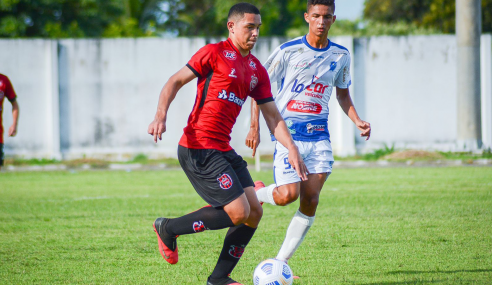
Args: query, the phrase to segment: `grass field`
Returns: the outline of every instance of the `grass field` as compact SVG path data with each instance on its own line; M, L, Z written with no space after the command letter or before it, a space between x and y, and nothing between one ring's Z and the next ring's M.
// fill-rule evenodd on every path
M152 223L157 216L177 217L204 205L181 171L126 172L93 171L89 172L0 173L0 284L203 284L213 268L226 230L212 231L178 238L181 262L172 266L166 263L159 254ZM289 263L295 274L302 277L293 284L492 284L492 167L451 167L447 168L411 168L337 169L325 185L315 223L304 243ZM246 284L252 284L252 273L257 263L264 259L275 256L284 236L286 228L297 207L296 203L287 207L264 206L264 216L259 228L232 277ZM272 172L253 173L253 178L272 183Z

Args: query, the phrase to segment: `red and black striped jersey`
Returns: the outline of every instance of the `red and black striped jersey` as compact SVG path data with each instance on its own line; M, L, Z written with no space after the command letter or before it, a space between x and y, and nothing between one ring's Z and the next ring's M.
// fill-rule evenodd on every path
M222 151L228 151L232 149L230 145L230 134L243 105L249 95L259 104L273 101L268 73L256 57L250 54L244 57L239 52L230 39L214 44L209 44L200 49L191 59L186 66L198 77L196 100L179 144L185 147L195 149L216 149Z

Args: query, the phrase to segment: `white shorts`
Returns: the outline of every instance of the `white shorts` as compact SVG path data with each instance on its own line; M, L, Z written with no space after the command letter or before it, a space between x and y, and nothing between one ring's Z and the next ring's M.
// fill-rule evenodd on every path
M301 141L294 141L297 146L307 168L311 174L320 173L328 173L328 177L331 172L334 161L331 144L328 140L324 140L320 141L309 142ZM274 155L274 177L276 185L279 186L292 183L300 182L301 180L297 174L297 173L290 164L288 160L288 150L281 144L277 140Z

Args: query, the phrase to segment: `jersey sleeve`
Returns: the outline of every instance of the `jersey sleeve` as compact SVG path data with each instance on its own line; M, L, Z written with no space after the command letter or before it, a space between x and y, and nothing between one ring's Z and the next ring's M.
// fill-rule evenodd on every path
M335 81L335 86L344 89L348 88L351 84L350 66L351 62L350 54L346 54L348 55L343 56L342 60L343 64L337 75L337 77Z
M285 53L284 49L283 51L280 47L277 47L274 51L269 57L267 61L264 66L268 73L271 82L281 82L285 74L284 69L285 71L285 65L288 61L284 60Z
M256 86L255 86L250 94L250 98L251 96L259 105L273 101L274 101L271 91L271 87L267 72L263 66L259 65L260 67L259 69L258 67L259 75L258 82Z
M6 98L11 102L13 102L16 100L16 96L17 97L13 87L9 79L7 78L6 77L5 84L6 84L5 93Z
M207 76L213 69L215 65L216 59L216 54L213 46L209 44L203 47L196 52L189 61L186 66L199 78L203 77L207 77Z

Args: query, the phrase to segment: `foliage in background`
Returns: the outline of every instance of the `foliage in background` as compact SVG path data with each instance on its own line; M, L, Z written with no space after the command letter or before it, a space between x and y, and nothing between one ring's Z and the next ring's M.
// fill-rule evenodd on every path
M153 0L86 0L82 1L72 0L0 0L0 37L35 37L52 38L108 37L127 37L153 35L156 23L163 15L159 5L161 1Z
M455 16L456 0L366 0L364 10L364 18L370 20L381 23L391 24L396 24L401 22L423 28L432 29L444 33L455 33ZM487 33L492 32L492 0L482 0L482 32Z

